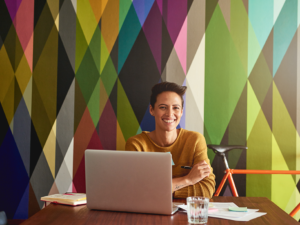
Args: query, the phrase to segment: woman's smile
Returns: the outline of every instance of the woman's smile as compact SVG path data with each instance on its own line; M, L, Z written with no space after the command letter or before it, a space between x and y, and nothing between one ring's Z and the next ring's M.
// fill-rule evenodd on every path
M176 121L176 119L163 119L164 122L168 123L172 123Z

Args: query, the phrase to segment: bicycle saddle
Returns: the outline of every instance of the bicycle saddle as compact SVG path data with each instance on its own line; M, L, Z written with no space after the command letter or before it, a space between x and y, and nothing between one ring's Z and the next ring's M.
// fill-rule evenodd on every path
M218 154L225 153L233 149L241 149L245 150L249 148L247 146L235 145L209 145L211 144L208 145L206 146L214 151L214 153Z

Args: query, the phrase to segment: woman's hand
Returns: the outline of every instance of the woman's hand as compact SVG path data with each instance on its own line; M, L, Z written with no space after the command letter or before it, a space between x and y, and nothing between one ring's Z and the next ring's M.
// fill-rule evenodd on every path
M211 169L209 165L204 160L200 162L196 164L195 164L189 173L186 177L191 186L192 185L193 185L200 181L206 177L208 177L211 172Z

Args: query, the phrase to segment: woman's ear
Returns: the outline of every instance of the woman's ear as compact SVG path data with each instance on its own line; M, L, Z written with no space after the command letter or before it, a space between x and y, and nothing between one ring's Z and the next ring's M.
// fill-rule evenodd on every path
M149 110L150 113L153 117L154 115L153 114L153 110L152 105L150 105Z

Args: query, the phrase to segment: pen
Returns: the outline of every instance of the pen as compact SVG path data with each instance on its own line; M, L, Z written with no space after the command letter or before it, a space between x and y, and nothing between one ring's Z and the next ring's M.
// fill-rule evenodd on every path
M188 166L181 166L181 168L186 169L192 169L192 167Z

